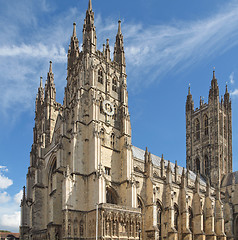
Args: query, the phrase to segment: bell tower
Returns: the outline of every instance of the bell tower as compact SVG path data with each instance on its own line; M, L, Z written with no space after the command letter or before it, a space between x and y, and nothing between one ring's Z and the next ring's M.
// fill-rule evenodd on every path
M210 179L211 185L216 186L225 174L232 172L232 137L231 102L227 87L224 97L219 98L219 89L215 73L213 70L213 76L209 93L208 103L205 103L201 97L200 102L200 107L195 109L190 88L187 96L186 107L186 156L187 168L202 175L206 180L206 178Z
M71 192L65 193L66 198L64 199L66 208L71 207L83 211L89 211L95 209L95 204L110 202L131 207L136 207L136 201L135 188L132 176L133 164L131 145L131 130L130 117L128 109L128 98L126 77L126 70L123 41L123 36L121 30L121 21L118 22L118 31L114 51L114 59L111 60L109 40L107 39L102 52L97 50L96 39L96 30L94 24L94 15L91 0L89 0L88 9L87 8L83 29L83 39L82 50L79 49L79 43L76 33L76 24L74 24L72 37L68 52L68 66L67 85L65 89L65 97L64 101L66 125L66 130L70 135L70 141L69 148L71 149L67 159L67 164L69 169L69 173L76 181L75 190L75 194L84 195L73 204L67 197ZM71 180L66 178L64 185L68 185ZM115 196L111 196L108 192L109 189Z

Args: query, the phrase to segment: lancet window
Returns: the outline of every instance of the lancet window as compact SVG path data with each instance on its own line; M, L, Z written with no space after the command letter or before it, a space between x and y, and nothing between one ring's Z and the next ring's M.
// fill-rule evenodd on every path
M105 133L104 129L101 129L100 133L101 143L103 146L105 143Z
M195 121L195 134L196 140L200 140L200 122L197 118Z
M112 91L117 92L117 79L115 76L112 81Z
M196 172L199 173L200 173L200 162L199 158L196 158Z
M113 132L111 135L111 147L114 148L115 146L115 134Z
M103 84L103 73L101 69L99 69L98 72L98 82L102 84Z
M207 136L209 131L208 128L209 130L208 125L208 117L205 113L204 118L204 132L205 136Z
M163 239L162 238L162 208L159 202L157 202L157 226L159 233L158 232L159 238L159 240Z
M56 170L56 159L54 159L52 164L51 167L49 175L49 185L50 191L51 193L54 189L53 190L54 186L53 181L53 176Z
M192 233L193 231L193 213L191 208L189 208L189 228Z
M178 232L178 222L179 214L179 210L177 205L174 205L174 227Z
M209 160L207 155L205 155L205 175L208 176L209 176L210 171Z
M224 138L227 138L227 130L226 117L224 117Z

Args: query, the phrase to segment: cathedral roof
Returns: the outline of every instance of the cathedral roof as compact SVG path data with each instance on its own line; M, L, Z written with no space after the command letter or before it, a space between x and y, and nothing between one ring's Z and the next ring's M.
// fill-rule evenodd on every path
M144 159L145 151L141 149L134 146L132 146L132 149L133 157L138 159L144 161ZM153 154L151 154L152 162L154 166L159 167L160 167L161 157L159 157ZM196 180L196 174L193 172L189 170L188 169L189 173L189 178L194 181ZM178 174L181 175L182 175L183 167L179 166L178 167ZM172 172L176 171L175 170L175 164L170 162L170 164ZM200 178L200 183L203 183L201 184L206 185L206 181L201 177ZM169 160L164 160L165 169L166 168L167 168ZM238 174L237 176L237 181L238 179ZM185 170L187 171L186 168Z
M234 183L237 184L238 184L238 171L230 173L229 173L225 175L222 179L222 184L221 182L222 187L228 186L233 184L233 177L234 179Z

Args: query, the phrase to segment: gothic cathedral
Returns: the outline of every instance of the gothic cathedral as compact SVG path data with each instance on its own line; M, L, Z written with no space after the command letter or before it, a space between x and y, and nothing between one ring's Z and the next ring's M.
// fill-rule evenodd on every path
M30 164L27 175L27 184L24 188L21 204L21 216L20 235L22 240L42 240L103 239L138 240L142 239L165 240L233 240L238 239L238 173L232 171L232 149L231 104L228 90L220 102L218 85L214 72L209 95L208 105L201 100L199 109L195 109L190 89L187 97L186 108L186 151L187 169L181 167L151 153L131 145L131 128L128 102L126 65L121 22L119 21L112 60L108 38L102 52L97 49L97 40L91 0L89 2L83 28L82 49L79 48L79 41L76 34L76 24L73 25L73 32L68 52L67 81L63 104L57 103L53 71L51 62L44 88L41 79L36 98L34 136L30 157Z

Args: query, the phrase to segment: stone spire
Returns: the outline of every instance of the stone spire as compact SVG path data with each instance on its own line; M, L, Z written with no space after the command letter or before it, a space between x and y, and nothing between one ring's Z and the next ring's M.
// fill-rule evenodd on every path
M216 99L218 98L218 102L219 100L219 89L217 81L215 74L215 70L213 70L213 77L211 83L211 87L209 93L209 100Z
M162 155L160 164L161 164L160 168L161 166L161 176L163 179L164 175L164 170L165 166L163 153Z
M226 83L226 88L224 96L224 105L226 109L231 108L231 104L230 95L228 91L228 87Z
M125 66L126 65L125 62L125 57L124 48L123 37L121 29L121 22L119 19L118 24L118 31L116 36L116 40L114 48L114 61L115 61L121 65Z
M56 91L54 81L54 75L52 71L52 61L50 61L49 71L47 75L47 79L45 87L45 99L48 100L46 99L51 99L55 101L56 95Z
M44 90L42 81L42 77L40 77L40 85L38 89L37 97L36 98L36 104L35 109L36 113L36 117L37 119L39 115L40 116L42 112L41 109L42 111L42 107L44 103Z
M186 112L191 111L195 110L194 109L194 103L192 97L191 90L190 89L190 85L189 83L188 93L186 103Z
M93 54L96 50L96 40L97 42L96 36L96 32L94 24L94 13L92 10L92 5L91 0L89 0L87 12L86 10L86 16L84 21L83 34L83 51L86 52L93 52Z
M73 63L75 60L79 55L79 43L76 32L76 23L73 23L73 33L71 37L71 42L69 46L68 53L68 68L71 68Z
M106 43L105 56L108 62L109 60L110 62L110 50L109 39L106 39Z

